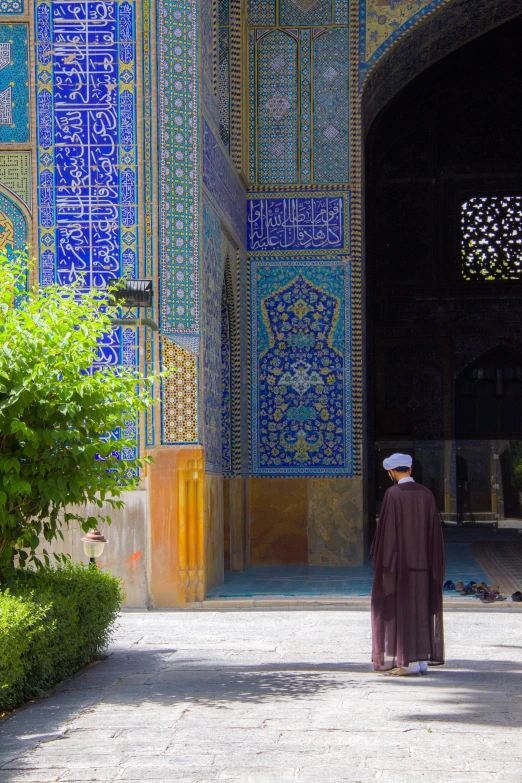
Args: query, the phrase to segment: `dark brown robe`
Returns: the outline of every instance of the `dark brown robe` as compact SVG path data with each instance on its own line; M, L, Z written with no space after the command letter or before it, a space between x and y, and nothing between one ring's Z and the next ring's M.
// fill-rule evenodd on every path
M407 667L410 662L428 661L432 664L444 664L444 646L442 604L442 595L444 575L444 546L441 521L434 497L430 490L415 482L407 482L390 487L385 494L377 530L371 549L374 577L372 593L372 659L375 670L386 670L396 666Z

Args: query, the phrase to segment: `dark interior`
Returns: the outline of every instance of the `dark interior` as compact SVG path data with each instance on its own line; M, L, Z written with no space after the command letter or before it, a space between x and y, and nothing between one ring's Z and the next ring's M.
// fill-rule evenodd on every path
M369 437L368 461L370 535L383 493L390 483L381 466L383 456L399 449L415 456L416 477L433 489L441 510L452 511L457 524L495 521L495 515L521 516L517 472L522 426L522 22L519 17L470 42L419 75L385 106L370 128L366 149L366 240L368 329L367 342ZM492 467L499 473L502 490L493 490ZM480 445L497 440L497 446Z

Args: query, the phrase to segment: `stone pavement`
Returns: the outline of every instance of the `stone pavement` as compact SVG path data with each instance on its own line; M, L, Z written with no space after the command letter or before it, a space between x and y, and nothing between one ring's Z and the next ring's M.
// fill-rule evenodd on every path
M46 697L17 712L0 724L0 783L59 781L146 781L278 783L294 779L303 783L366 783L373 780L389 783L522 783L522 616L508 611L490 612L482 607L480 611L446 612L447 667L431 670L428 678L390 679L373 673L369 665L370 631L368 611L330 610L124 613L109 657L87 668Z

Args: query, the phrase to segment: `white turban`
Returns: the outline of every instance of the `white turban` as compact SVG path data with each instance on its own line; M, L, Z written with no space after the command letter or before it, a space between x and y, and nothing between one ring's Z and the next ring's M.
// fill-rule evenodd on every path
M399 453L395 453L383 461L383 466L386 471L397 469L399 467L404 467L411 468L412 464L412 457L409 455Z

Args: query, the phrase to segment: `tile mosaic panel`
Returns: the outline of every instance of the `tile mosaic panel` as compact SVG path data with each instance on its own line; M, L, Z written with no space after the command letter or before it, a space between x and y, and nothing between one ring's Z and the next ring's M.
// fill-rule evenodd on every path
M12 152L3 150L0 154L0 183L20 198L31 212L32 204L31 152L27 151L20 151Z
M298 70L297 41L290 34L277 30L263 37L259 42L257 48L258 67L257 78L257 112L258 182L262 184L285 183L294 183L298 181Z
M265 187L286 184L331 183L340 184L349 180L349 35L347 27L300 27L280 29L251 28L249 34L249 114L250 118L249 149L249 174L251 184ZM295 0L288 0L289 8Z
M347 28L336 28L327 31L316 37L313 43L314 64L313 111L313 130L314 138L313 147L314 181L319 183L336 182L345 182L349 180L349 135L348 131L349 97L348 85L349 71L349 37Z
M224 475L231 475L232 471L232 401L231 378L231 334L228 301L226 286L224 284L222 293L221 306L221 430L222 452L222 471Z
M303 28L300 32L300 128L299 140L300 174L302 183L309 183L311 180L311 110L311 30Z
M0 0L0 14L4 15L13 14L19 15L24 14L25 10L25 5L23 0Z
M334 0L334 24L339 25L349 25L349 0Z
M153 94L152 79L154 66L151 42L151 15L150 0L142 0L142 10L143 72L143 84L142 88L143 96L143 188L145 241L144 246L145 255L143 270L146 277L152 277L155 271L154 262L154 244L155 212L153 204L154 199L153 144L153 128L154 124L153 109Z
M221 331L221 314L222 292L224 280L224 260L221 253L221 228L220 221L207 203L203 200L202 221L201 296L202 310L202 368L203 422L202 441L205 447L205 463L207 472L221 473L222 467L221 416L222 388Z
M85 0L72 4L58 0L35 0L37 89L38 211L40 269L41 284L67 284L82 277L85 286L104 288L119 277L135 277L137 272L138 223L138 201L135 88L136 83L135 4L126 0L101 0L96 3ZM93 370L106 366L136 367L138 335L133 327L118 327L101 340ZM126 433L138 440L137 421L128 420ZM123 458L134 456L133 449L122 454Z
M18 205L5 195L4 193L0 192L0 251L4 251L9 256L15 250L25 250L27 245L28 237L28 229L26 217Z
M162 444L189 444L198 442L198 364L196 355L168 338L163 338L161 344L162 368L169 373L162 383L162 406L163 410L162 425Z
M198 236L199 232L198 130L197 29L196 0L159 0L158 10L159 86L159 177L161 302L160 321L163 334L199 334Z
M139 332L134 326L122 327L115 328L110 334L105 335L98 347L98 355L92 366L91 372L109 366L120 366L130 370L136 369L139 346ZM135 459L139 452L139 423L137 418L133 417L128 419L122 433L117 431L117 435L123 434L125 437L133 439L137 447L126 447L120 454L122 459Z
M91 3L86 0L73 4L56 0L36 0L37 98L39 237L42 283L56 282L67 284L82 274L86 286L103 288L121 276L134 277L137 271L137 168L135 82L135 4L124 0Z
M154 357L155 359L156 341L154 338L154 333L148 327L145 331L144 352L144 367L145 375L150 377L154 371L155 367ZM145 412L145 443L146 447L153 447L155 444L155 410L153 405L151 410ZM159 396L155 383L152 388L152 394L155 399Z
M202 123L202 129L203 137L202 141L203 183L215 200L217 204L229 218L237 238L244 239L246 232L246 193L229 158L224 154L221 146L218 142L204 117Z
M144 276L151 278L156 276L155 253L155 232L157 219L156 208L154 201L154 188L153 139L155 119L153 115L153 88L152 84L154 64L151 39L152 25L150 0L142 0L142 45L143 63L142 70L143 146L143 191L144 235L144 258L141 266ZM145 356L144 369L146 375L150 376L154 372L156 346L153 332L149 329L145 329L144 352ZM154 406L145 413L145 446L150 447L155 446L155 420L156 412ZM154 320L156 303L153 298L153 306L144 313ZM152 392L155 397L158 391L153 386Z
M219 28L218 52L218 90L219 112L219 127L221 139L226 148L230 149L230 39L229 41L230 32L228 27Z
M216 0L203 0L199 5L199 26L200 60L200 69L199 74L211 87L215 93L216 88L216 42L217 26L218 20L216 14Z
M28 28L26 24L2 24L0 26L0 143L18 143L30 141L29 108L29 101Z
M237 246L231 243L227 235L222 233L221 253L224 260L224 276L225 284L224 289L226 297L230 351L230 468L226 472L226 476L235 476L241 472L242 430L243 410L246 424L248 420L248 412L245 404L248 398L248 385L242 381L242 373L246 379L247 362L242 360L242 351L246 350L246 340L241 341L241 334L246 335L246 326L242 330L241 319L246 317L246 306L241 307L241 301L245 305L247 300L246 291L243 295L241 288L241 276L246 270L246 258L240 261Z
M230 17L229 0L218 0L218 21L219 27L228 26L230 23Z
M256 88L255 65L255 39L256 35L255 31L249 31L248 36L248 72L249 76L248 95L249 140L248 156L249 170L249 180L251 184L256 184L256 145L255 141L256 117Z
M422 18L447 0L361 0L360 21L360 53L361 65L363 72L367 71L382 55L393 42Z
M337 194L329 196L323 195L314 196L255 197L248 198L247 207L247 250L259 253L279 251L309 251L348 250L349 216L347 211L348 201L347 195Z
M332 23L332 4L331 0L280 0L279 5L279 24L282 26L295 26L293 25L306 26L329 25Z
M276 0L248 0L248 8L247 12L248 18L248 24L251 26L265 26L270 27L276 25Z
M250 259L251 375L251 473L259 476L352 475L351 417L350 302L350 266L344 260L322 259L305 261Z

